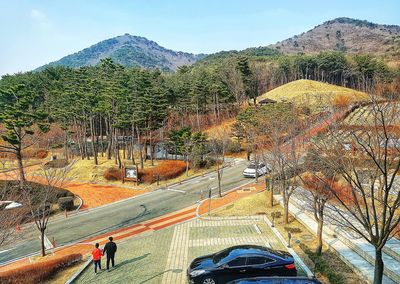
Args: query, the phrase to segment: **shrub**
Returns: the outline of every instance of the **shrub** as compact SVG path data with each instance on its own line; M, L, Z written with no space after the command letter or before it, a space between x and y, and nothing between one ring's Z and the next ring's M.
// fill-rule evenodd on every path
M23 158L30 158L43 159L47 157L48 155L48 151L43 149L25 149L22 154Z
M66 256L37 263L31 264L17 268L13 269L0 273L0 283L8 284L21 283L29 284L40 283L49 279L58 271L65 268L70 266L73 264L82 260L82 254L72 254Z
M58 203L60 210L64 211L65 210L72 210L74 206L74 198L71 196L67 196L69 197L62 197L58 199Z
M107 180L114 181L118 180L122 180L123 178L123 173L121 169L115 168L109 168L104 172L103 177Z
M303 231L299 228L297 228L289 227L285 226L284 229L286 232L289 232L293 234L297 233L301 233Z
M235 141L230 142L227 146L227 152L230 153L240 153L241 149L241 145L237 142Z
M350 105L351 101L351 97L347 95L338 95L334 97L332 101L333 106L338 107L346 107Z
M50 161L44 164L46 165L43 165L47 168L63 168L67 166L68 165L68 161L64 159L56 159L51 161Z
M333 268L329 259L332 259L337 258L334 254L333 252L328 251L321 255L319 255L316 253L310 250L310 248L306 245L302 243L299 244L299 245L301 249L305 252L314 264L315 266L315 271L320 273L325 276L329 279L329 283L339 283L337 284L345 283L345 279L342 275L338 273L338 271Z
M157 179L157 175L159 175L161 179L165 180L174 178L180 175L186 171L186 164L184 161L176 160L167 160L162 162L155 167L142 170L139 170L139 176L141 180L146 183L154 183Z

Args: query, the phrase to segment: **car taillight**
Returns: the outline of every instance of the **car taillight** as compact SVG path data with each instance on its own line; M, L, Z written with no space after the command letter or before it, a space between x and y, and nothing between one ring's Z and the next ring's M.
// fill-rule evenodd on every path
M286 267L284 268L291 269L295 269L296 268L294 264L289 264L284 266Z

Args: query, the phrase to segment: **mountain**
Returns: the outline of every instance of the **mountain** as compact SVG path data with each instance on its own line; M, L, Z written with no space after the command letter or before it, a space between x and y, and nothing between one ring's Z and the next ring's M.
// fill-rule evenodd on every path
M188 53L166 49L158 44L143 37L135 36L128 34L127 34L102 41L78 52L64 57L57 61L52 62L35 70L41 70L49 66L65 66L74 68L78 68L82 66L90 66L98 64L101 59L109 57L115 62L127 67L132 67L134 66L146 68L158 68L165 71L175 71L179 66L190 65L205 56L201 54L197 55Z
M342 17L329 21L323 23L304 33L276 43L267 47L276 49L286 54L290 54L302 52L307 53L317 53L323 51L330 51L334 50L341 51L348 53L371 53L377 55L385 55L400 56L400 26L394 25L382 25L360 20Z

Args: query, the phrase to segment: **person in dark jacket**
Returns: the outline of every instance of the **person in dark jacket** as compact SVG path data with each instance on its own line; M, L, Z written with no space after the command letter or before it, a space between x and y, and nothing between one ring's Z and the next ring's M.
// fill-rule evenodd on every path
M112 268L114 267L115 263L114 259L116 251L117 251L117 245L113 241L113 237L109 237L109 242L106 243L103 250L103 254L106 254L107 262L107 271L109 271L109 267L110 261L111 259Z

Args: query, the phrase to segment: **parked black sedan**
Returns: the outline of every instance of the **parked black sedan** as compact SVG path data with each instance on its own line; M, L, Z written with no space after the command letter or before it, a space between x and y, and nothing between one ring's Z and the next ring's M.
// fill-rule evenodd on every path
M226 283L233 280L244 278L270 276L296 276L297 272L293 258L289 253L270 249L262 246L247 245L230 247L214 254L204 256L194 259L190 265L187 272L188 279L190 284L217 284Z
M315 278L301 277L258 277L256 278L250 278L235 280L228 283L229 284L322 284L320 281Z

